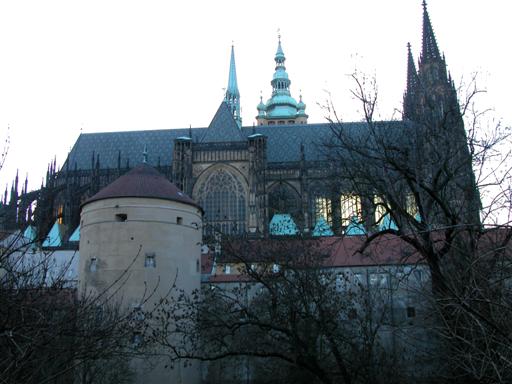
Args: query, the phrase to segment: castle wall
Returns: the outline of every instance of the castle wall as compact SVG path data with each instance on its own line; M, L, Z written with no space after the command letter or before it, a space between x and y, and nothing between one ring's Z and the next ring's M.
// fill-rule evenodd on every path
M79 288L82 293L101 293L105 291L119 291L114 297L130 310L143 305L143 310L151 310L160 298L164 297L173 285L188 293L200 288L201 211L195 206L167 200L147 198L113 198L89 202L82 208L81 223ZM135 362L140 383L184 382L189 383L199 382L199 369L193 364L188 368L180 367L173 370L165 369L162 363L154 364L151 370L145 370L144 361Z

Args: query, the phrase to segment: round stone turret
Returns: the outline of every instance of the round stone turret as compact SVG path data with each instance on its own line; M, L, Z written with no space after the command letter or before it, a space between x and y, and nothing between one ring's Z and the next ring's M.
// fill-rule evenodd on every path
M82 204L81 219L79 289L83 294L100 294L108 290L130 310L142 306L141 310L151 310L156 303L167 294L173 285L189 293L200 288L200 255L202 223L202 209L162 175L149 165L141 164L116 180ZM133 363L137 373L137 382L144 383L179 382L199 383L198 366L173 370L165 369L163 365L152 361L155 366L151 371L143 374L142 362Z

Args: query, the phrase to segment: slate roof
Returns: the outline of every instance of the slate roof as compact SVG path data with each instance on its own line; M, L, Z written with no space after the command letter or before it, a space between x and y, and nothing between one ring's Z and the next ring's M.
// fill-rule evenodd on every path
M80 134L68 157L69 169L74 169L76 163L77 169L90 169L93 163L92 156L99 156L100 168L117 168L119 152L121 160L121 167L125 167L128 160L131 168L141 162L143 150L147 145L148 155L148 164L155 166L159 163L163 166L170 166L172 162L172 155L175 138L192 136L193 142L230 142L245 141L247 137L255 133L264 134L267 138L267 162L282 162L299 161L301 143L304 147L306 160L313 161L324 159L324 148L321 146L333 136L330 123L316 124L300 124L245 127L239 129L226 104L223 101L208 128L149 130ZM368 132L366 122L342 123L345 134L365 137ZM386 122L386 127L391 129L403 127L404 122Z
M176 201L199 207L194 201L180 190L164 176L152 167L146 164L140 164L108 185L86 201L83 205L99 200L122 197L137 197L152 198Z
M225 102L222 102L217 111L209 126L205 131L203 136L200 141L204 143L213 142L228 142L245 141L247 136L243 136L241 131L233 117L229 108Z

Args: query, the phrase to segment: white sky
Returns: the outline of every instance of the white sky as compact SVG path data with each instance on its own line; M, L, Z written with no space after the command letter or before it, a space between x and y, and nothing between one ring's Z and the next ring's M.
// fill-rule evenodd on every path
M99 0L76 1L72 0L0 0L0 140L4 140L10 125L11 147L4 169L0 171L0 192L12 180L18 167L22 180L28 171L31 188L38 188L50 160L56 155L58 165L62 164L80 132L178 128L208 126L221 101L227 82L231 41L235 43L236 62L244 125L252 125L261 90L265 101L270 95L270 82L274 69L273 59L277 44L277 29L280 27L292 94L297 99L301 88L311 122L323 122L325 113L317 104L325 102L328 90L338 111L345 121L360 120L358 107L348 94L352 84L347 76L354 68L376 74L382 118L391 116L395 108L400 109L406 76L406 42L411 41L415 58L421 49L422 0L317 0L313 1L265 0L256 1L202 0L165 1ZM480 85L489 91L480 105L495 108L495 115L509 125L512 121L512 111L508 96L512 83L512 60L510 52L510 2L503 0L429 0L429 11L440 49L446 53L448 67L457 83L476 71L480 72Z

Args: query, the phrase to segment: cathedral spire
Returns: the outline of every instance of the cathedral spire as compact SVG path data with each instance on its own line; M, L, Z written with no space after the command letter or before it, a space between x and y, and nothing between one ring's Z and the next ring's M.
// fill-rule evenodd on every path
M408 55L407 62L407 87L406 91L407 93L415 91L416 88L418 84L418 76L411 48L411 44L407 42L407 51L408 49L407 57Z
M411 44L407 42L407 80L406 89L404 93L403 104L403 118L406 119L413 120L415 115L416 104L417 100L419 83L419 77L416 68L411 48Z
M240 102L240 94L238 88L236 72L235 58L234 51L234 45L232 45L231 50L230 66L229 71L228 84L225 95L225 100L233 116L239 127L241 127Z
M422 86L427 87L433 86L435 84L448 82L445 58L440 53L433 30L428 11L426 1L423 0L423 32L422 51L419 62L418 75L421 80L422 78Z
M423 0L423 38L422 53L421 57L422 61L439 59L441 58L439 50L428 12L426 0Z

